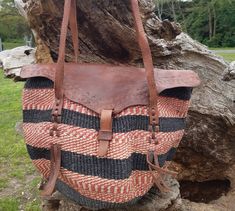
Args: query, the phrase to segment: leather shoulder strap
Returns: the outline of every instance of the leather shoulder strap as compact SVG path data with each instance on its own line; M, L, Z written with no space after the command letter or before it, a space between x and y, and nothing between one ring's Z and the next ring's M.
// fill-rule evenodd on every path
M136 30L138 39L138 43L140 47L142 53L146 75L149 93L149 106L150 124L158 124L158 120L157 101L158 99L156 85L154 79L154 70L151 52L141 19L139 9L138 0L131 0L131 6ZM65 0L64 10L64 14L61 31L60 47L59 52L59 58L57 63L57 67L55 81L55 94L59 102L63 95L63 86L64 70L65 48L67 32L67 28L70 21L71 30L73 35L73 41L75 49L78 45L78 36L76 11L76 0ZM77 55L75 52L75 58ZM76 48L75 51L76 53ZM70 16L70 20L69 19Z
M138 42L142 53L145 70L147 81L148 88L149 92L149 108L150 124L158 124L158 119L157 102L158 98L157 91L154 74L154 69L150 47L147 38L146 33L145 33L140 14L140 8L139 10L138 0L131 0L131 3L134 20L135 26L137 33Z
M78 31L77 14L76 0L72 0L71 5L71 9L69 22L72 35L73 44L74 50L74 62L78 63L79 50L79 46Z

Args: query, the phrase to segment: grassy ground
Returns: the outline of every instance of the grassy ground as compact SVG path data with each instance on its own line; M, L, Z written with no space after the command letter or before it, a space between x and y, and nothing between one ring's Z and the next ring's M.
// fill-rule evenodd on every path
M229 62L235 61L235 53L216 53L219 55L223 57L224 57L225 60Z
M222 48L210 48L210 50L235 50L235 47L224 47Z
M21 46L25 45L25 42L21 41L23 42L4 42L3 45L4 50L10 49Z
M27 154L24 142L22 137L16 133L15 126L17 122L21 121L22 117L21 113L21 95L23 83L15 83L8 79L4 79L1 68L0 70L0 139L0 187L0 211L15 211L22 210L35 211L40 210L38 206L39 202L36 196L38 192L36 187L39 182L39 178Z
M216 54L221 56L224 57L225 60L229 62L234 61L235 61L235 48L210 48L210 50L216 51L220 51L218 52L216 52ZM226 52L226 50L234 51L234 52L230 53L232 52Z

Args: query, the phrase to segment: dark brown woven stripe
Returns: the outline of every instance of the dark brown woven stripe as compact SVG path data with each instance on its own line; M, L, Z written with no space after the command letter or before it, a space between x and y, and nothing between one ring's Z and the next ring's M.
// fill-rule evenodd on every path
M133 153L129 158L125 159L119 159L99 158L95 156L92 156L75 153L74 152L62 151L62 161L61 166L66 169L80 174L87 175L97 176L101 178L112 179L124 179L129 178L133 170L148 171L148 166L146 160L146 155L138 153ZM27 145L27 149L31 159L34 160L43 159L50 160L50 153L48 149L42 148L38 148ZM158 156L159 163L162 168L166 161L171 161L177 149L173 148L166 153Z
M189 100L191 97L192 92L192 88L183 87L179 87L177 88L167 89L160 93L160 96L176 98L182 100ZM46 78L38 77L34 77L36 78L31 78L27 80L25 84L25 88L30 89L35 89L52 88L54 86L52 81Z
M118 118L114 118L113 123L113 133L123 133L132 131L136 130L140 130L149 131L149 116L133 115L129 115L127 116L123 116ZM69 125L77 126L81 128L93 129L97 131L100 129L100 118L89 115L84 114L77 112L64 109L62 112L62 123ZM34 123L47 122L51 122L51 110L23 110L23 123ZM160 127L160 132L173 132L185 129L185 118L172 118L162 117L159 119Z
M123 203L113 203L97 200L91 199L82 195L60 180L57 180L56 187L57 190L62 193L70 199L85 207L87 207L93 210L108 209L112 208L116 208L133 205L134 204L143 197L141 196L133 199L133 200Z

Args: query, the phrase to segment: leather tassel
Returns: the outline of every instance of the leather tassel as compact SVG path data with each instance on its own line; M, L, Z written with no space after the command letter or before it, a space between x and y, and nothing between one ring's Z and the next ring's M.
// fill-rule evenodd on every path
M176 172L172 171L169 170L163 167L161 168L158 161L158 157L156 152L150 151L147 154L147 162L149 166L149 169L153 177L154 181L155 184L162 193L171 191L171 190L165 183L163 179L163 176L166 175L171 175L175 177L177 174Z

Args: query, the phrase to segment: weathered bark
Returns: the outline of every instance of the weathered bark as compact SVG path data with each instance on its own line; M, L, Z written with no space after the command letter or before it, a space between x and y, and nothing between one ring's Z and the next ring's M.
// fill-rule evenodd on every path
M193 40L188 36L181 32L179 25L166 21L160 21L154 13L154 3L150 0L139 0L142 10L143 20L151 47L155 66L160 68L187 69L191 69L198 73L202 81L201 86L194 91L191 108L190 109L186 134L180 146L174 165L180 173L178 179L189 181L198 181L223 180L228 179L231 183L231 188L228 194L215 201L212 205L188 203L183 200L183 203L178 200L174 204L172 210L201 210L197 207L203 207L207 210L234 210L232 203L235 198L235 176L234 172L235 162L235 93L234 72L235 65L228 67L228 63L208 50L207 47ZM130 11L128 0L88 0L84 1L80 0L77 8L78 14L80 49L81 53L79 62L120 63L138 65L142 65L140 51L136 42L135 32L133 28L133 20ZM58 49L60 26L62 15L63 1L59 0L25 0L24 10L27 18L36 38L37 48L36 58L38 62L50 62L57 59ZM67 60L73 60L73 55L71 38L69 38ZM223 82L222 78L228 80Z

